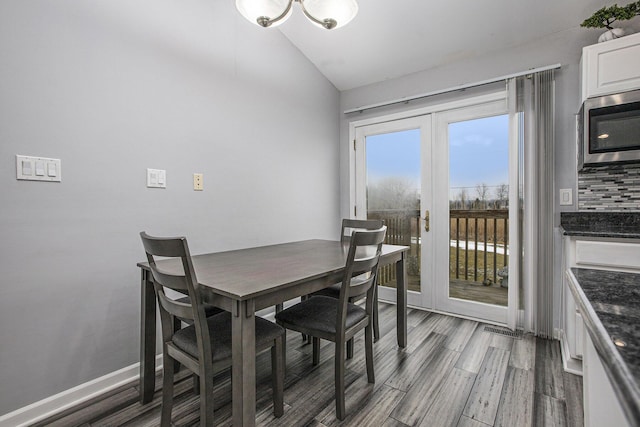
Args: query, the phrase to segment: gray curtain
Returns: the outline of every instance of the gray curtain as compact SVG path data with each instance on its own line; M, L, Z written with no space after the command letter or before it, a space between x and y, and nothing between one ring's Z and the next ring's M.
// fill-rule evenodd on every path
M554 255L553 232L554 172L554 111L555 99L554 70L548 70L517 78L515 85L516 91L517 111L521 113L520 141L523 153L524 173L521 179L524 204L524 228L522 233L523 263L523 276L521 281L525 286L520 293L521 305L525 312L525 327L541 338L553 338L553 277Z

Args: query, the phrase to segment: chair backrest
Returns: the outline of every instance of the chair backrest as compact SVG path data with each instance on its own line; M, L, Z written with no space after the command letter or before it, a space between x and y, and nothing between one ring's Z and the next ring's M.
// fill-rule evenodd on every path
M384 221L382 220L371 219L367 220L349 219L343 219L342 223L340 236L341 242L345 243L349 242L354 231L365 230L377 230L384 226Z
M208 330L204 308L198 288L198 283L189 250L187 241L185 237L175 237L165 238L153 237L142 231L140 234L152 275L155 289L160 308L163 338L166 343L173 337L173 316L184 320L193 322L196 326L197 334L204 337L201 333L206 335L206 342L208 342ZM163 271L156 262L156 257L180 260L179 264L172 264L172 271L176 267L183 267L177 272ZM190 303L178 301L166 294L165 288L189 295Z
M376 278L383 243L385 238L387 227L382 225L379 229L371 230L354 231L351 237L343 279L340 291L340 309L338 313L338 326L343 328L346 320L347 303L351 300L355 300L366 294L366 310L369 315L372 313Z

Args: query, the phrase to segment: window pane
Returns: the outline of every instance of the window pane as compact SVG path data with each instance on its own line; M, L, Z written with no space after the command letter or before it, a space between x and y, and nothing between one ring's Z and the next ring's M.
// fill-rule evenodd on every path
M449 279L449 297L503 306L507 306L508 268L508 189L508 115L497 116L449 124L449 200L450 222Z
M366 137L367 207L367 218L384 220L387 227L386 243L410 246L408 268L409 290L420 291L420 238L419 227L421 154L420 149L420 129L415 129ZM396 287L395 266L387 266L379 272L379 283L383 286Z

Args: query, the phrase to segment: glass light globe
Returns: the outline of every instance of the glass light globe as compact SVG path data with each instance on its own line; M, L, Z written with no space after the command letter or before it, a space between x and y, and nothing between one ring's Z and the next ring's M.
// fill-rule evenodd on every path
M256 25L264 27L269 26L274 27L284 22L291 15L292 9L290 6L294 0L236 0L236 7L240 14L248 20ZM282 15L288 8L289 9L285 16L276 21L272 21Z
M358 11L358 5L356 0L299 0L306 12L317 20L325 23L325 25L314 22L317 25L329 29L334 28L338 28L347 24L355 17Z

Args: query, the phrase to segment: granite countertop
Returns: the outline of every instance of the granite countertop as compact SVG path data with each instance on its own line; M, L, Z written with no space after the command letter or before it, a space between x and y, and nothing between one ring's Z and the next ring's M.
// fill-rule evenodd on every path
M619 238L640 238L640 212L597 212L582 211L578 212L561 212L561 225L564 229L564 234L572 236L598 237Z
M576 279L577 285L571 280L567 282L581 313L586 327L625 412L632 425L640 425L640 274L577 268L571 268L571 272ZM623 347L618 346L613 342L624 343Z

